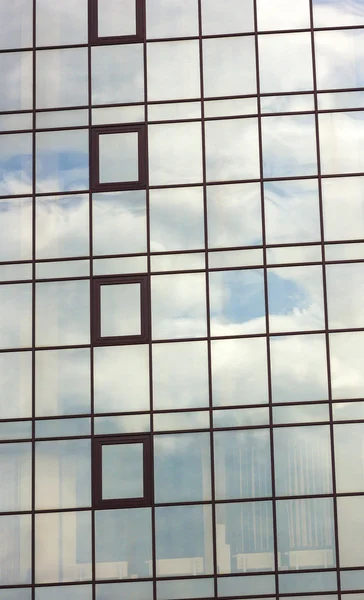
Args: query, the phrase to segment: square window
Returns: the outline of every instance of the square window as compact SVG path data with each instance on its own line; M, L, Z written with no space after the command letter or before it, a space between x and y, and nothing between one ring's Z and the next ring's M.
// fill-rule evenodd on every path
M94 507L101 509L137 507L151 505L152 499L151 440L150 435L126 435L95 438L93 449L93 473L94 477L93 494Z
M125 126L119 127L109 126L107 127L99 127L91 129L91 146L92 150L91 159L92 163L91 176L91 186L94 191L111 191L139 189L145 187L146 172L145 165L145 131L144 126Z
M92 44L103 44L130 43L143 41L144 37L145 9L144 4L144 0L112 0L90 0L90 29L89 36Z
M106 277L94 279L93 286L93 344L98 345L104 345L146 343L149 338L149 284L146 276L137 276L135 277Z

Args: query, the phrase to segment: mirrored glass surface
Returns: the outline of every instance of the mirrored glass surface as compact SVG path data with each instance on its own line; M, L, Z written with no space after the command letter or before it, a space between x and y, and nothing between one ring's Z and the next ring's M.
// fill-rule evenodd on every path
M32 315L32 303L31 284L16 284L12 285L0 285L0 304L1 308L0 315L0 348L17 348L28 347L31 345Z
M363 91L349 91L345 92L318 93L318 108L323 110L328 109L328 110L344 108L346 109L351 108L362 108L364 103L363 101L364 97Z
M36 90L37 108L49 108L67 106L87 105L88 99L87 52L87 48L74 48L70 49L45 50L37 52Z
M106 104L123 103L142 102L144 98L143 49L141 44L122 44L120 45L96 46L91 49L92 81L92 104Z
M150 432L150 414L143 414L141 415L108 416L99 417L95 417L94 427L95 434L105 434L128 433Z
M361 358L364 351L364 332L356 332L338 333L330 335L330 355L332 388L333 398L338 399L362 398L364 395L364 378Z
M336 573L332 571L328 572L323 571L319 572L315 572L283 574L279 575L279 586L281 593L306 593L323 592L336 591L337 587L337 578ZM328 594L323 596L326 600L337 600L338 596ZM314 596L303 596L302 598L306 600L313 600Z
M240 573L275 570L274 554L273 525L272 504L268 502L247 502L245 503L230 503L217 505L216 512L217 561L219 573Z
M263 271L259 269L247 269L245 270L235 270L210 272L209 277L210 305L210 313L211 335L218 336L260 333L265 332L265 307Z
M148 118L149 122L158 121L166 121L188 119L197 119L201 118L201 102L187 101L183 102L165 102L158 104L148 104Z
M73 586L49 586L39 587L35 589L35 600L69 600L70 596L74 600L91 600L92 596L92 589L91 585L80 584Z
M30 112L26 113L4 114L0 115L0 131L17 131L24 130L32 128L32 114Z
M364 532L364 496L350 497L344 497L337 498L338 521L339 547L340 563L341 567L353 567L362 566L364 562L364 548L362 543Z
M78 0L76 4L71 0L63 0L61 4L50 2L47 0L36 0L36 46L58 46L87 43L87 0Z
M148 347L144 346L130 346L100 347L94 349L94 392L95 412L101 413L110 412L128 412L149 410L149 370Z
M320 266L301 266L276 268L268 270L268 294L270 327L272 332L320 330L324 328L323 287L322 278L322 270Z
M164 0L149 0L146 4L146 26L147 38L164 38L198 36L198 4L197 0L186 0L182 3L177 0L173 0L166 3Z
M257 0L257 17L259 30L302 29L310 27L310 7L309 0L295 0L294 10L292 10L292 3L288 0L281 0L275 1L274 5L268 0Z
M295 181L287 181L265 182L264 188L265 223L266 227L266 240L268 244L285 243L298 243L316 241L320 241L320 219L318 185L316 180L297 180Z
M91 434L91 418L56 418L52 419L36 420L35 425L35 436L38 438L61 437L86 436Z
M267 258L267 263L271 265L278 264L288 264L318 262L318 263L322 261L322 247L318 244L316 245L298 245L300 246L293 245L281 247L267 248L266 254Z
M30 420L26 421L23 420L19 421L7 421L0 423L0 440L11 440L28 439L32 437L32 424Z
M11 585L31 584L32 573L31 560L31 515L6 515L0 517L0 529L2 533L2 538L6 541L1 546L0 550L1 572L0 582L2 586Z
M100 324L101 336L135 336L141 334L141 286L137 283L124 284L100 285Z
M68 349L55 351L37 351L35 359L35 372L36 384L35 391L37 416L56 416L71 414L82 414L90 411L90 355L88 349Z
M147 257L145 256L128 256L121 258L102 258L93 260L93 274L96 275L122 274L137 273L142 273L147 271Z
M100 134L98 138L99 148L99 182L102 183L137 181L139 176L138 153L138 132L122 132L124 133Z
M210 438L209 433L192 433L188 434L166 435L154 436L154 467L155 499L156 503L165 502L188 502L208 500L211 498L211 473L210 450Z
M176 600L183 597L192 598L201 598L212 597L214 593L213 590L213 578L205 578L201 579L195 578L194 579L170 580L161 581L157 582L157 594L158 600Z
M364 8L360 0L354 0L354 3L350 0L313 0L313 7L314 23L316 27L340 27L354 25L364 25Z
M208 243L210 248L257 245L261 244L261 200L259 184L253 183L241 184L207 186Z
M152 315L152 333L153 339L175 338L186 338L205 337L207 322L206 309L206 289L205 276L202 272L194 274L187 274L152 276L151 281Z
M13 419L31 416L31 410L32 369L31 365L32 361L30 352L12 352L10 353L0 353L0 396L4 399L0 404L0 419Z
M204 244L204 217L203 190L199 187L189 187L185 188L151 190L149 203L150 217L150 235L151 250L157 252L203 248Z
M211 507L207 505L189 505L191 506L163 507L156 508L156 572L158 577L189 575L200 575L212 573L212 528Z
M144 488L143 477L144 473L143 464L143 443L125 443L121 444L102 444L102 499L142 498L144 494Z
M153 593L153 582L136 582L97 584L96 587L96 600L119 600L123 595L133 598L133 600L150 600Z
M258 129L256 118L245 118L243 119L209 121L205 123L206 147L206 176L208 181L239 180L259 178L259 172Z
M267 354L266 341L262 338L238 339L216 340L211 342L212 377L212 393L214 406L229 406L259 404L265 404L268 400L267 377Z
M238 595L243 596L248 593L251 596L256 596L264 594L275 594L275 580L274 576L265 575L261 576L253 575L255 576L246 576L242 577L240 576L222 577L218 578L218 589L219 597L230 597L233 593L234 597Z
M58 196L40 197L36 198L36 255L38 259L47 258L57 258L73 256L84 256L89 254L89 203L88 196L84 195L67 195L65 196Z
M31 509L31 491L32 487L31 482L31 443L13 443L9 444L0 444L0 475L1 481L0 512L11 512L29 510Z
M35 518L35 577L36 583L76 582L90 579L92 570L91 559L91 515L89 511L69 512L37 514Z
M205 252L200 252L169 254L160 254L151 257L151 268L152 272L180 271L201 270L205 268L206 260Z
M93 233L93 255L107 255L114 254L146 252L146 208L145 191L138 190L92 195Z
M151 526L151 508L136 508L132 509L96 511L95 517L96 579L121 579L126 578L137 579L150 576L152 565Z
M336 562L335 553L335 544L333 514L333 504L331 498L309 498L294 500L279 500L276 505L277 515L278 550L281 557L280 570L321 569L334 567Z
M35 446L35 509L49 509L72 508L89 506L91 501L91 449L89 440L64 440L60 441L47 441L37 442Z
M310 426L306 427L275 428L274 432L275 484L276 494L280 496L291 496L319 494L327 494L332 492L331 457L330 432L329 426Z
M182 343L153 344L153 405L155 410L161 410L202 407L208 405L208 379L207 346L206 342L186 342Z
M86 260L68 260L64 261L49 261L36 264L36 279L52 279L56 277L62 278L73 277L84 277L90 275L90 261Z
M0 99L0 111L21 110L32 109L32 63L31 52L13 52L11 53L0 53L0 68L3 90Z
M327 377L326 343L324 335L301 335L297 336L286 336L272 337L270 341L271 374L272 382L272 396L273 402L281 403L323 400L328 398Z
M256 88L255 42L253 36L247 36L245 37L238 37L212 38L203 40L203 66L204 88L204 97L210 97L256 94Z
M313 94L297 94L291 95L266 96L261 98L261 109L262 113L284 113L289 112L314 111L314 99Z
M87 126L89 121L88 109L76 109L74 110L51 110L43 112L38 112L36 115L36 125L38 129L43 129L59 127Z
M306 403L308 404L294 405L289 405L277 406L273 408L273 423L276 424L310 423L320 422L324 421L328 422L330 420L329 407L327 403L318 404Z
M305 33L298 33L263 35L259 36L259 66L261 93L274 93L292 91L311 90L313 86L311 36L309 32ZM275 5L274 12L280 18L280 14ZM295 12L290 9L287 14L294 14ZM308 0L306 0L308 9Z
M17 0L13 2L2 3L0 7L0 21L1 25L0 34L0 49L28 47L32 46L33 30L33 5L32 0Z
M124 0L122 6L118 0L98 0L97 5L97 25L98 37L121 36L136 35L136 0Z
M348 328L363 327L364 321L364 314L363 303L360 301L364 291L364 263L345 263L347 264L326 265L326 272L329 328Z
M269 431L265 428L256 430L234 431L223 431L214 433L215 488L216 498L220 500L238 498L249 498L271 496L271 467Z
M0 215L2 223L0 245L0 261L30 260L32 257L32 202L30 198L15 198L13 199L4 199L0 200Z
M254 31L254 10L252 0L226 0L224 4L215 2L215 0L202 0L202 31L203 35L210 35L226 33L236 33Z
M5 134L0 136L0 195L9 196L21 194L29 194L32 190L32 134L24 133L26 134Z
M322 174L341 173L351 173L362 172L364 169L364 156L362 152L362 142L364 134L364 111L355 111L351 112L342 112L321 114L319 116L320 149Z
M363 589L363 577L364 573L363 570L350 570L346 571L342 571L340 574L341 585L341 589L348 590ZM363 594L358 594L359 596Z
M0 600L31 600L31 588L11 588L7 589L0 589Z
M335 454L336 482L337 493L364 492L364 467L362 458L364 451L364 423L357 423L355 424L343 424L334 426Z
M2 282L31 280L32 276L32 265L29 263L24 263L22 264L12 264L0 265L0 281Z
M194 411L175 411L171 412L155 413L153 417L153 423L154 431L161 432L186 430L208 429L210 425L210 416L208 410L200 411L192 410Z
M209 266L210 270L213 268L247 266L261 266L263 263L263 254L262 249L247 249L245 250L231 250L215 252L210 252L208 256Z
M317 158L315 128L315 121L313 115L294 115L290 116L265 117L262 119L263 163L264 176L268 178L273 177L282 177L315 175L317 172ZM301 141L297 145L297 139Z
M144 106L138 105L130 105L132 106L109 107L92 109L92 124L95 125L122 123L136 123L145 121L145 116Z
M87 189L89 185L88 142L88 131L84 130L67 130L63 131L45 132L36 134L36 164L37 182L36 186L37 192L50 192L67 191Z
M340 244L334 243L336 244L325 244L325 257L326 261L335 261L342 260L346 261L355 260L360 260L364 258L364 243L346 243Z
M200 94L199 49L199 45L197 40L185 41L165 42L148 44L147 58L148 76L148 97L149 101L163 100L170 100L180 98L198 98Z
M364 178L360 177L347 177L343 178L326 178L322 180L325 240L347 240L364 238L364 196L363 192ZM350 210L347 208L350 204Z
M151 185L161 185L189 183L200 183L202 180L202 150L201 127L200 123L175 123L173 124L153 125L148 127L149 143L149 176Z
M219 410L213 410L213 424L214 428L231 427L257 426L262 425L269 425L269 411L267 406L262 408L251 408Z
M36 346L51 346L68 345L87 344L90 338L89 295L89 281L64 281L40 283L36 284Z
M317 83L318 89L338 89L362 87L364 84L364 70L363 66L364 50L364 30L351 30L321 31L315 32L315 46Z

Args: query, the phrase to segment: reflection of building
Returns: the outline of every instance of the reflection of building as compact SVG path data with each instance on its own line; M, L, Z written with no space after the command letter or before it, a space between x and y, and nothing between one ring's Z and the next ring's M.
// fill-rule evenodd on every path
M364 9L362 0L78 0L2 0L0 10L0 344L0 600L115 600L171 600L292 596L364 594L364 384L362 364L364 341L364 149Z

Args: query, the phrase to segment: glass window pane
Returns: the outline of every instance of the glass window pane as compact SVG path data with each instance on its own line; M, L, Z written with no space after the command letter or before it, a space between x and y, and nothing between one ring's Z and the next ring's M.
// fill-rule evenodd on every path
M87 43L88 32L87 31L87 0L77 0L76 3L71 0L64 0L60 3L49 2L48 0L36 0L36 40L37 46L59 46L75 44Z
M98 32L98 37L119 36L136 35L136 0L123 0L122 5L119 0L98 0L97 4L98 12L97 18Z
M153 582L127 582L125 583L116 583L100 584L96 585L96 600L119 600L124 597L133 599L134 600L149 600L153 595Z
M99 139L99 182L103 183L137 181L139 169L138 160L138 132L124 132L122 133L100 134Z
M362 358L364 350L364 332L340 333L330 335L330 354L333 399L362 398L364 395L364 382L362 364Z
M74 586L49 586L35 588L35 600L68 600L72 597L72 600L92 600L92 585L82 585L79 584Z
M0 527L2 543L0 549L1 577L1 585L13 585L30 584L32 576L31 563L31 515L7 515L5 516L0 516Z
M89 331L90 327L89 306L89 281L60 281L59 282L41 283L36 284L36 346L76 345L89 343L90 336Z
M338 493L364 492L364 465L363 461L364 451L364 423L357 423L355 424L334 425L335 454L336 478L336 488Z
M327 287L329 328L358 328L364 326L364 312L362 299L364 291L364 263L345 263L347 264L326 265Z
M364 496L358 496L356 497L340 497L337 499L338 517L339 549L340 557L340 563L341 567L353 567L362 566L364 562L364 548L363 544L364 528Z
M151 569L152 559L151 524L151 508L135 508L133 509L111 510L96 511L95 515L96 574L96 579L121 579L125 578L136 579L148 577Z
M178 0L170 0L166 3L165 0L149 0L146 4L146 24L147 38L164 38L198 36L198 0L186 0L182 3Z
M31 225L32 219L31 215L32 211L32 202L30 198L21 198L17 199L4 199L0 200L0 212L2 224L2 230L0 244L0 261L5 261L30 260L32 256L32 229Z
M122 45L96 46L91 49L92 79L92 104L110 104L140 102L144 101L143 49L141 44L120 44Z
M223 4L214 0L202 0L202 29L203 35L210 35L228 33L237 33L250 31L254 31L254 9L252 0L225 0Z
M0 6L0 49L27 47L32 46L33 18L33 4L32 0L15 0L12 2L2 2Z
M36 509L49 509L82 507L90 505L91 497L91 456L89 440L64 440L60 441L53 441L37 442L35 449L35 503Z
M364 169L364 155L362 151L362 142L364 134L364 111L355 111L351 112L342 112L322 114L319 115L320 148L321 156L321 165L323 174L348 173L361 173Z
M153 43L148 45L148 101L181 99L188 98L198 98L200 94L199 49L198 41L184 41Z
M353 3L352 0L313 0L313 10L315 27L341 27L353 25L364 25L364 8L361 3L360 0Z
M140 443L126 444L102 444L102 499L131 498L142 498L144 494L143 471L143 444Z
M210 437L208 433L193 433L180 435L163 435L154 437L154 462L155 498L156 502L185 502L209 500L211 496L211 490Z
M2 491L0 497L0 511L5 512L22 511L31 509L31 444L27 443L14 443L10 444L0 444L0 471L1 487Z
M3 400L0 404L0 419L14 419L31 416L32 374L32 361L31 352L12 352L10 353L0 353L0 395Z
M219 597L234 596L244 596L248 593L250 597L266 594L275 594L275 579L273 575L271 576L263 575L265 576L223 577L218 578L218 589Z
M207 505L197 506L164 507L156 508L156 551L157 561L156 568L157 576L203 575L211 573L213 568L212 547L212 530L211 507Z
M253 37L233 37L229 38L213 38L203 40L203 63L204 85L204 96L209 97L243 95L256 94L256 89L255 41Z
M31 194L32 184L32 134L24 134L9 134L1 135L0 156L0 195L9 196L20 194ZM26 227L24 222L22 229Z
M31 345L32 315L32 302L31 285L27 284L16 284L12 285L0 285L0 304L1 308L0 315L0 348L17 348L28 347Z
M2 81L2 92L0 98L0 111L26 110L32 108L32 65L30 52L18 52L14 53L0 53L0 69Z
M80 581L91 579L92 566L91 562L91 514L87 511L52 513L37 514L35 518L35 583L48 583Z
M274 8L270 0L257 0L257 11L258 27L260 31L273 30L298 29L310 28L310 0L295 0L294 9L293 11L291 0L275 0Z
M135 336L141 334L141 287L139 283L129 284L124 284L100 285L101 337L114 336Z
M317 83L318 89L339 89L363 87L364 83L364 70L363 65L364 53L363 49L364 43L364 30L341 30L336 31L325 31L315 32L315 45L316 65Z
M263 497L271 495L271 463L269 430L261 430L232 431L224 432L214 432L215 485L216 499L222 499Z
M0 589L0 600L31 600L32 591L31 588L12 588L8 589Z
M363 192L364 179L360 177L354 177L336 178L326 178L322 180L322 186L325 236L325 240L343 240L360 239L364 238L364 197Z
M88 101L87 48L73 48L71 49L45 50L37 51L37 82L36 95L38 108L49 108L66 106L87 105ZM66 21L73 22L73 18Z
M261 93L274 93L307 90L313 90L311 37L310 33L289 33L291 34L259 35L259 65L261 89ZM287 14L295 13L291 7ZM275 13L281 17L280 13L275 11Z
M190 579L157 581L157 596L158 600L178 600L182 598L212 598L214 594L213 578L205 578L201 579L197 578L190 578Z

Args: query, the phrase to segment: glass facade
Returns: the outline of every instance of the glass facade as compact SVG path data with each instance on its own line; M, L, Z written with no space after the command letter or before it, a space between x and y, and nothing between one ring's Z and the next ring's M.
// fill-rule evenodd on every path
M0 443L0 600L159 600L279 598L364 600L364 61L364 3L360 0L4 0L0 1Z

